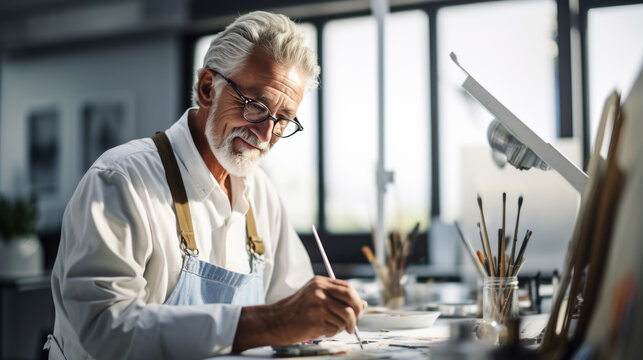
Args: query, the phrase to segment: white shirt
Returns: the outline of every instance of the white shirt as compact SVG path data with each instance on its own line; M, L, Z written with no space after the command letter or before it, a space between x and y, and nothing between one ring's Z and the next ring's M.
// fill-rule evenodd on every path
M66 209L63 219L61 241L52 274L52 289L56 312L54 334L68 359L89 358L199 358L230 352L241 309L239 305L213 304L198 306L182 306L162 305L175 286L182 266L182 253L179 246L178 226L163 166L155 146L149 137L132 141L105 152L84 175ZM299 238L288 222L284 208L274 188L263 171L257 168L244 178L231 176L232 194L231 203L204 163L194 144L188 127L187 112L166 132L176 155L188 197L200 259L237 272L249 273L249 256L246 250L245 214L248 209L248 200L252 202L258 233L265 243L265 266L264 282L266 303L270 303L292 294L313 276L310 260Z

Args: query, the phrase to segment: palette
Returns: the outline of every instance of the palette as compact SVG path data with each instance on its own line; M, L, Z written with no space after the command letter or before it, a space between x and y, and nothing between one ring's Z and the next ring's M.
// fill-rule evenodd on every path
M360 317L358 321L358 326L362 329L368 331L394 330L405 329L429 328L436 320L439 317L440 313L436 311L414 311L392 310L385 310L369 310Z

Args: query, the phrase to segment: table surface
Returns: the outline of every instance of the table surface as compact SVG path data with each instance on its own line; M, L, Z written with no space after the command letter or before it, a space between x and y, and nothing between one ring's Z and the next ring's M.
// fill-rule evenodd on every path
M339 359L424 359L428 358L430 352L442 346L449 340L451 324L462 322L469 322L473 325L481 320L469 318L447 319L439 318L432 326L425 328L402 330L378 331L369 331L359 330L365 350L361 350L354 335L343 332L331 338L324 338L316 342L315 349L322 347L331 353L330 355L306 356L298 356L298 358L307 358L322 359L326 358ZM548 314L521 317L521 338L532 338L537 336L545 326L548 319ZM243 358L268 359L276 357L274 350L270 347L261 347L248 350L239 355L231 355L213 358L211 359L236 359ZM490 350L491 346L475 341L483 351ZM306 344L293 346L303 348Z

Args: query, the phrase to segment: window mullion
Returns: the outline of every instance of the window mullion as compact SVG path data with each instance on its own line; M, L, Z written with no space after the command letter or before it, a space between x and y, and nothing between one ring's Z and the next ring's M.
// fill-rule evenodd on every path
M323 233L327 233L326 224L325 207L326 185L325 176L324 135L324 97L323 92L320 88L317 92L318 102L318 123L317 146L318 151L317 155L318 161L318 208L317 221L320 229ZM324 35L325 21L318 21L313 23L317 30L317 45L318 63L321 68L320 79L321 86L323 86L324 69L323 62L323 54L324 50L323 39Z

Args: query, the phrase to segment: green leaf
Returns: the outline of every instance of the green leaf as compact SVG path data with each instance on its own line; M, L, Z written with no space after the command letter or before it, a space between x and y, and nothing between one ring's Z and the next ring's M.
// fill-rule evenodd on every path
M28 199L17 197L13 200L0 194L0 235L4 241L8 241L15 236L32 234L35 233L35 226L38 214L37 209L37 197L32 194Z

